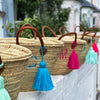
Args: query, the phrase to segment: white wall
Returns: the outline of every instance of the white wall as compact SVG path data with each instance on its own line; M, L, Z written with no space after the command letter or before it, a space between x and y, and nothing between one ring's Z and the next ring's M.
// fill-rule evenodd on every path
M67 27L70 32L73 32L75 27L75 25L80 25L80 8L81 4L78 2L74 0L75 1L71 0L65 0L62 5L62 8L66 8L70 7L71 9L70 16L69 14L69 19L67 23L69 25ZM79 28L78 27L77 32L79 32ZM77 12L76 13L76 11L77 11Z

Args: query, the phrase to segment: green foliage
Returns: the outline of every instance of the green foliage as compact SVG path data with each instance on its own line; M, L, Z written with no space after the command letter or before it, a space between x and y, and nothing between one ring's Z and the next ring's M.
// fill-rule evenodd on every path
M59 27L65 26L66 25L65 22L68 21L69 14L70 12L70 8L68 8L62 9L61 6L64 0L34 0L36 1L28 0L17 0L18 4L19 2L23 4L24 5L20 8L18 9L23 10L20 12L25 12L23 13L27 12L29 16L29 17L20 22L15 24L16 30L16 31L24 25L24 24L28 23L30 24L37 29L40 33L40 35L42 31L42 27L46 25L47 26L51 27L56 33L57 34L59 34ZM31 30L26 30L22 32L21 36L24 37L32 38L33 36L33 34ZM46 36L53 36L53 35L47 28L45 31ZM39 10L40 12L35 13L35 11L38 11ZM30 3L32 4L29 5L29 3ZM26 4L27 2L28 4Z
M12 35L8 33L13 33L14 32L14 28L11 27L13 26L12 23L8 23L8 21L6 21L5 24L2 25L2 28L6 30L7 36L12 37Z
M41 7L42 0L15 0L17 3L19 7L17 8L19 12L20 12L24 15L27 13L29 17L33 17L33 13L35 13L35 11Z

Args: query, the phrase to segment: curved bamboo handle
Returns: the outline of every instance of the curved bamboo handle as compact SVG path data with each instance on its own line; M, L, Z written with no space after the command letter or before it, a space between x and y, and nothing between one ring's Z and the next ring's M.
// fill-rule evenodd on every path
M86 32L84 30L81 26L77 26L76 26L74 30L75 33L77 28L78 27L84 32Z
M64 30L68 33L70 32L64 27L60 27L59 30L60 34L63 35L61 31L62 29L66 29Z
M49 27L47 26L43 26L42 31L43 38L44 36L45 38L44 29L46 29L46 28L52 32L55 37L58 37L56 33Z
M34 27L30 24L25 24L20 28L28 27L26 26L32 27ZM36 39L36 33L33 29L34 38ZM22 31L20 31L19 36L20 37Z

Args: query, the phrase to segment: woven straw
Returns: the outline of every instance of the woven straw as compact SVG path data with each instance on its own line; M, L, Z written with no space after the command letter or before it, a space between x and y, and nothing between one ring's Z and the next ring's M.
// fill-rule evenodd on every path
M28 49L21 46L16 45L12 44L0 44L0 55L2 59L2 62L4 62L4 70L1 74L0 72L0 75L4 77L5 83L5 87L8 91L11 97L11 100L17 100L17 97L20 90L20 86L21 86L24 74L28 60L31 57L32 53L29 49Z
M41 61L41 56L39 51L40 49L41 43L40 45L40 41L37 37L36 41L35 39L33 39L19 38L19 41L20 45L24 46L25 47L26 47L31 50L33 55L37 57L37 60L31 58L30 60L29 58L28 65L33 65L34 62L34 64L37 63L37 66L32 68L32 69L27 68L26 72L25 70L24 79L21 87L21 91L33 91L32 87L33 85L37 70L38 70L40 61ZM64 44L63 42L57 40L51 41L50 40L46 41L44 40L46 39L43 39L45 46L45 47L47 50L46 56L45 54L44 56L44 60L47 64L47 67L50 73L51 73L52 69L54 66L59 55L59 53ZM3 39L4 38L0 39L0 43L9 43L14 44L16 43L16 39L14 38L9 38Z
M65 42L64 43L64 47L62 47L62 49L63 51L68 50L67 57L66 59L59 59L59 56L58 59L56 62L56 65L54 66L51 74L54 75L63 75L68 73L72 71L73 70L70 70L67 66L68 59L70 55L71 54L73 49L72 48L73 41L76 39L72 39L74 38L70 36L66 36L64 37L59 41ZM81 52L82 49L83 51L83 47L86 42L82 40L78 39L77 41L77 45L75 49L78 55L79 56ZM50 27L44 26L42 30L42 35L45 36L44 33L43 29L44 30L46 28L50 30L53 34L56 34ZM51 37L53 38L49 37L44 37L46 41L47 40L51 40L52 41L58 39L58 36L54 35L57 37ZM75 36L75 33L71 33L74 34ZM68 32L67 34L69 34Z

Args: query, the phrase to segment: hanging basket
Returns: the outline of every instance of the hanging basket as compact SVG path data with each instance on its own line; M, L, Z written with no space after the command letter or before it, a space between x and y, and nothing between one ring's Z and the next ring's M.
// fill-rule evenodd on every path
M52 69L53 68L58 57L61 49L63 47L64 43L60 41L56 40L52 41L48 40L49 41L43 40L42 39L39 34L39 37L38 35L39 39L37 37L36 41L35 39L19 38L20 35L22 30L26 29L30 29L34 30L33 33L36 34L37 34L37 33L36 29L30 26L25 26L23 27L22 28L18 30L17 34L17 38L16 39L14 38L6 38L0 39L0 43L8 43L15 44L17 40L18 44L19 44L30 49L31 50L34 57L34 59L30 58L28 62L28 65L34 65L32 64L36 65L36 67L28 68L27 69L25 72L24 77L23 83L22 84L21 91L33 91L32 87L33 85L36 74L37 71L39 67L39 63L41 60L41 56L39 51L40 49L40 47L42 44L40 44L40 41L44 42L43 44L45 44L45 49L46 47L47 51L46 55L44 55L44 59L47 64L47 67L50 73L51 73ZM35 34L34 36L36 36ZM18 41L19 39L19 43Z
M25 72L27 63L29 58L32 56L32 52L28 49L24 47L13 44L0 44L0 55L2 59L2 61L4 64L3 71L1 68L0 71L0 76L3 76L4 78L5 83L5 87L10 95L11 96L11 100L17 100L17 97L20 90L21 85L23 80L24 72Z
M75 47L76 52L78 55L79 56L81 52L82 48L83 50L84 45L86 42L82 40L78 40L80 39L77 40L76 32L75 34L74 32L72 33L67 33L67 35L64 36L66 37L64 37L60 40L58 40L64 42L64 47L62 47L62 48L59 55L58 59L55 66L54 66L51 74L54 75L63 75L68 73L72 71L73 70L70 70L67 66L68 59L70 55L71 54L73 49L72 48L73 41L76 40L78 41L77 42L76 49ZM44 28L43 26L42 33L43 35L46 40L51 40L52 41L58 39L58 36L54 34L57 34L49 27L50 28L46 27ZM45 37L44 33L44 29L47 28L48 29L57 37L51 37L53 38L49 37ZM71 34L74 34L76 36L74 40L73 38L74 37L68 36L66 36Z

